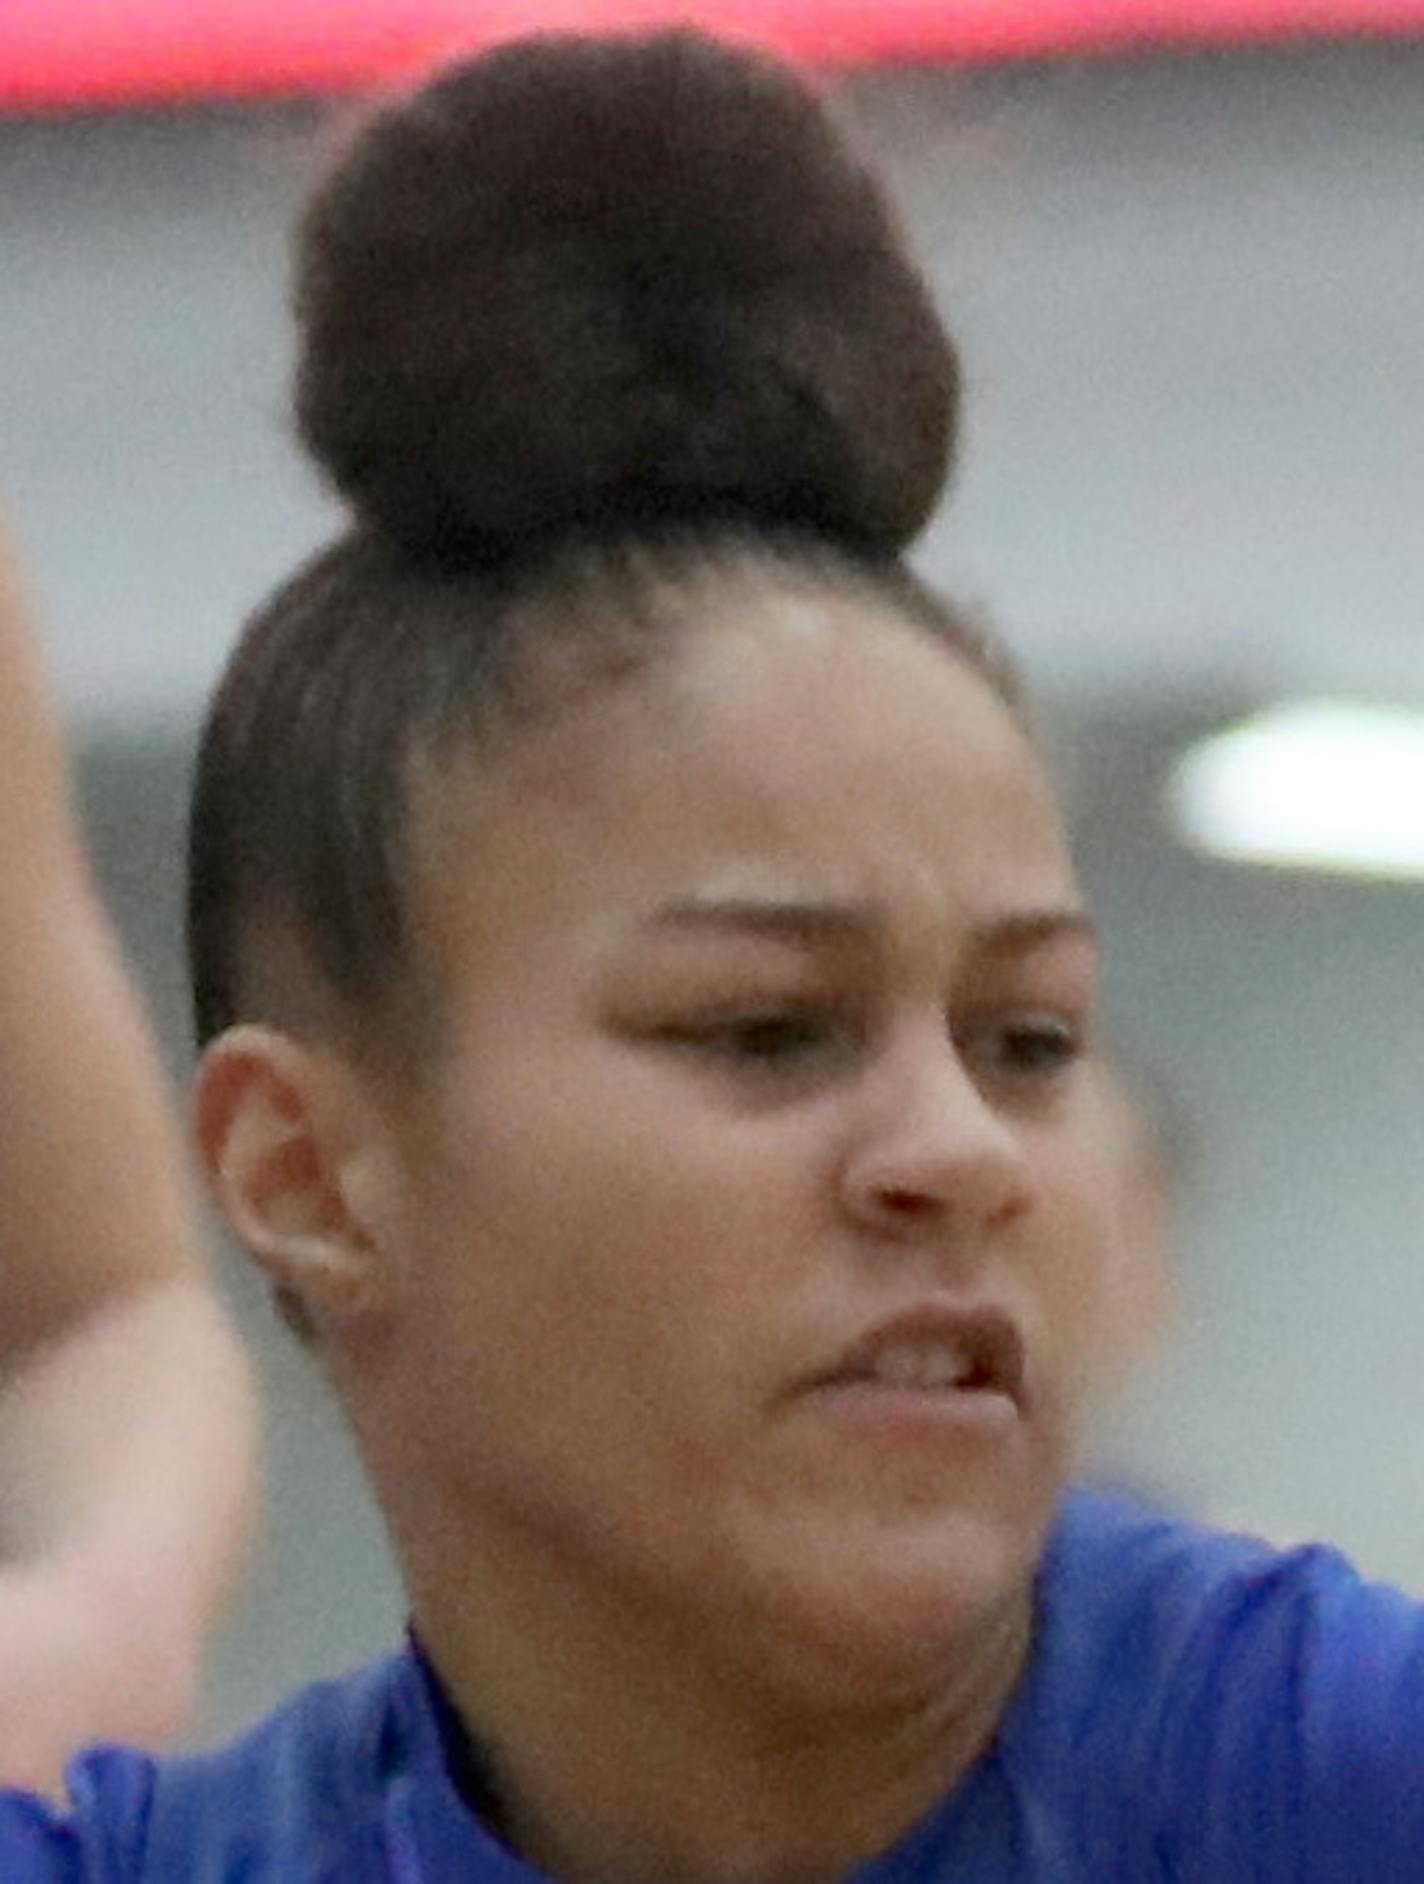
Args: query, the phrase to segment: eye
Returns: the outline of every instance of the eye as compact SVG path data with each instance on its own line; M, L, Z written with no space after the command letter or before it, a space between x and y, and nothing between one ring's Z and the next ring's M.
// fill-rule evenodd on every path
M1024 1082L1050 1083L1064 1075L1082 1058L1085 1048L1085 1029L1079 1022L1064 1015L1029 1014L975 1030L965 1045L966 1053L995 1078Z
M672 1043L735 1066L767 1072L799 1072L846 1054L853 1047L852 1030L845 1021L830 1013L807 1009L753 1011L662 1029L660 1037Z

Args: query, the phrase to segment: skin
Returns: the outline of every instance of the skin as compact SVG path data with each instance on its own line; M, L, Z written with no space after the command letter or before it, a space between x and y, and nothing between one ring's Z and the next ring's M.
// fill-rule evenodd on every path
M223 1207L268 1272L303 1294L387 1515L425 1643L494 1763L508 1836L560 1879L831 1880L898 1839L984 1748L1024 1662L1033 1569L1109 1323L1121 1120L1091 1046L1096 957L1051 794L1029 743L1003 704L963 661L863 602L728 585L698 598L703 623L635 682L429 775L416 807L418 927L441 987L442 1050L402 1075L253 1025L211 1050L200 1087L200 1133ZM1022 1407L984 1431L948 1412L946 1393L813 1390L867 1331L904 1312L990 1301L1010 1315L1026 1346L1028 1390Z
M61 741L12 559L0 542L0 797L8 816L0 858L0 1190L0 1747L0 1784L57 1790L64 1761L82 1744L102 1737L158 1744L186 1722L195 1698L203 1643L230 1595L255 1514L256 1406L247 1363L210 1286L191 1219L182 1147L150 1038L89 876L68 800Z

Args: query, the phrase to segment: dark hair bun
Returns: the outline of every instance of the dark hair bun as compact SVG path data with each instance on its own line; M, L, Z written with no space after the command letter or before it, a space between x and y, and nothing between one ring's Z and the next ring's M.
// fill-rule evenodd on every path
M558 534L724 518L809 529L871 553L901 549L927 521L949 469L957 404L957 362L922 281L903 253L883 197L809 90L776 61L685 30L634 37L545 36L513 43L451 70L371 123L310 207L299 257L298 310L306 341L296 396L302 436L364 519L416 554L507 557Z

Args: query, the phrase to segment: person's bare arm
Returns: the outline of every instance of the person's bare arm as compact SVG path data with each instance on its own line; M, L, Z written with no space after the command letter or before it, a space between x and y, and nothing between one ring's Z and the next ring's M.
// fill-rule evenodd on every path
M64 757L34 638L24 621L13 562L0 543L0 1281L0 1783L53 1785L65 1755L87 1738L159 1739L182 1723L195 1688L201 1643L229 1593L255 1507L255 1404L248 1366L206 1277L190 1213L182 1149L154 1048L94 891L68 802Z

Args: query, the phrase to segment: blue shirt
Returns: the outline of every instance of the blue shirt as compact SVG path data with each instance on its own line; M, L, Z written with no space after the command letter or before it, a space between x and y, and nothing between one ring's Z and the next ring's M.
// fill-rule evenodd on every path
M1353 1884L1424 1880L1424 1611L1396 1593L1366 1584L1335 1554L1320 1549L1283 1554L1079 1493L1066 1500L1040 1575L1038 1627L1030 1665L991 1749L892 1852L856 1872L856 1884ZM121 1748L90 1751L71 1768L72 1810L61 1815L22 1795L0 1795L0 1879L10 1884L536 1884L536 1876L485 1829L452 1780L438 1699L416 1650L409 1648L344 1680L311 1687L228 1750L159 1763Z

